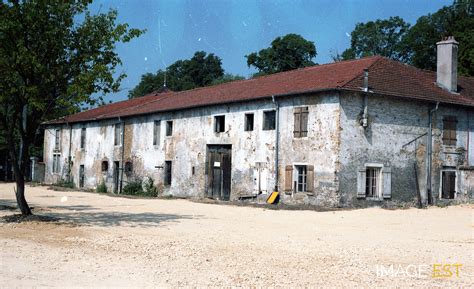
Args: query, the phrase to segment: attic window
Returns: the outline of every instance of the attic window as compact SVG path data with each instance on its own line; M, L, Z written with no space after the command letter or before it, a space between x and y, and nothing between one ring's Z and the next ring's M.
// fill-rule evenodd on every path
M214 130L216 133L220 133L225 131L225 116L221 115L222 116L216 116L214 117L215 123Z

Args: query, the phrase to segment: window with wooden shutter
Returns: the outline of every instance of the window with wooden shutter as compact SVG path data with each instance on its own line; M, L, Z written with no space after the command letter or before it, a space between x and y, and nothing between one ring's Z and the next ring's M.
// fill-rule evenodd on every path
M305 137L307 136L308 126L308 107L299 107L294 109L294 137L297 138L301 137Z
M366 196L366 168L364 167L360 167L362 168L359 168L357 176L357 198L365 198Z
M308 165L307 168L307 178L306 191L309 192L313 192L314 186L314 166L310 165Z
M391 168L389 167L383 167L382 172L382 195L384 199L390 199L391 197Z
M457 120L455 116L447 116L443 118L443 144L446 145L456 145L457 138L456 137L457 124Z
M285 183L284 190L287 191L291 191L292 189L293 182L292 178L293 174L293 166L289 165L288 164L285 168Z

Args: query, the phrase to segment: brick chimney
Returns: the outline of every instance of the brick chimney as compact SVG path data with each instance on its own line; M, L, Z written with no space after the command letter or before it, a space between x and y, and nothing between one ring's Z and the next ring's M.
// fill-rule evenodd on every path
M451 92L457 92L457 67L458 63L457 59L458 43L453 36L450 36L437 43L437 85Z

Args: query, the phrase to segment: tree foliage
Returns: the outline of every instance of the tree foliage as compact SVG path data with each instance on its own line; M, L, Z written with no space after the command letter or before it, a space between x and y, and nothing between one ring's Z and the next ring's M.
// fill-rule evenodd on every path
M208 54L203 51L197 51L191 59L187 60L179 60L167 67L166 71L158 70L156 74L149 73L142 75L140 83L129 92L129 98L139 97L154 91L160 91L163 87L166 78L166 87L173 91L179 91L191 89L229 81L241 78L241 77L228 74L224 74L221 58L211 53Z
M24 197L24 183L26 168L29 158L29 148L39 135L41 123L49 119L62 116L78 110L82 104L92 104L101 99L91 97L93 93L101 92L106 93L118 91L120 82L125 77L124 73L114 77L117 68L121 63L119 56L115 52L116 42L127 42L140 35L143 31L129 28L128 24L116 24L117 11L111 10L106 13L91 14L88 9L90 2L86 0L72 1L13 1L0 4L0 121L5 129L0 132L6 140L13 163L13 167L17 184L16 197L21 212L26 215L32 214Z
M365 57L367 56L380 55L396 60L403 61L406 59L406 50L402 41L411 26L399 17L390 17L388 20L382 20L370 21L366 23L357 23L351 34L351 47L344 51L341 56L344 59L351 59Z
M253 66L259 71L258 75L276 73L314 65L316 64L311 60L317 56L317 54L314 42L306 40L301 36L297 34L288 34L282 37L278 37L274 40L272 42L270 47L263 49L258 52L254 52L246 56L248 67Z

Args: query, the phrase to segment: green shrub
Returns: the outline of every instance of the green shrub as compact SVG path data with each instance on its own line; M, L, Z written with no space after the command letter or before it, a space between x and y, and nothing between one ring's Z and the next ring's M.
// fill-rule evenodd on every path
M56 183L52 185L60 187L75 189L75 185L72 179L69 180L61 179Z
M127 183L123 188L122 193L128 195L143 195L142 181L140 179L136 179Z
M96 189L96 192L99 193L107 193L107 188L105 183L102 179L102 182L100 182Z

